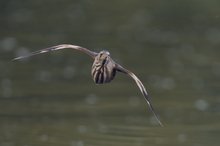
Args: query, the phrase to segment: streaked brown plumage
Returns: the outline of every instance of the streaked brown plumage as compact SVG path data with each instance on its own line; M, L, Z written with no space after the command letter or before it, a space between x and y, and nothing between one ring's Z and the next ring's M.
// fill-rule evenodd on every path
M115 78L116 72L121 72L126 74L130 76L135 82L139 88L141 92L145 98L146 101L149 106L150 109L154 115L160 125L163 126L163 125L160 121L156 113L155 112L150 100L150 97L147 92L143 84L142 83L135 74L124 68L120 65L114 62L110 56L110 54L109 52L104 50L98 53L94 52L82 47L74 45L68 44L61 44L63 45L59 45L48 48L33 52L27 55L18 57L13 59L14 60L18 60L32 56L39 54L45 53L47 52L59 50L68 48L81 51L82 52L87 54L94 59L93 66L92 64L91 74L95 83L98 84L108 83L109 82Z

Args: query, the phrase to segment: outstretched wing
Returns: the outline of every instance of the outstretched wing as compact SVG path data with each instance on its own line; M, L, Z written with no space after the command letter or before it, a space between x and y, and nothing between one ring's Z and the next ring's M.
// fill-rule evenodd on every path
M14 60L12 61L17 60L33 56L38 54L47 53L47 52L59 50L68 48L78 50L83 52L87 54L93 58L93 60L98 53L94 52L82 47L74 45L68 44L62 44L60 45L59 45L43 49L36 51L26 55L17 57L13 59Z
M116 67L117 71L124 73L128 75L133 79L134 79L134 80L139 88L145 99L148 104L150 109L154 115L160 125L160 126L164 126L163 125L159 119L151 103L150 98L150 97L147 92L144 86L137 76L135 74L128 70L122 67L121 65L117 64L116 63Z

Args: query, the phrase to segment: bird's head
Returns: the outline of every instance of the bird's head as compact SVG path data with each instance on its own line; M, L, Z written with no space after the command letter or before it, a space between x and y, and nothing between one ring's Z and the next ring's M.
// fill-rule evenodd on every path
M109 57L110 57L110 53L108 51L104 50L102 51L100 51L98 55L97 56L97 57L100 63L101 61L103 65L104 64L105 64Z

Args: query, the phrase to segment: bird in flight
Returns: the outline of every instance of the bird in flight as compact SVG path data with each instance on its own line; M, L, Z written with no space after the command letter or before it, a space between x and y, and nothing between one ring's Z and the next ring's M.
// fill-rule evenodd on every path
M163 125L159 119L151 103L151 101L150 97L141 81L139 79L134 73L126 69L117 63L110 57L110 53L109 52L105 50L101 51L98 53L91 51L90 50L83 47L69 44L62 44L60 45L54 46L36 51L26 55L14 58L13 61L18 60L29 57L39 54L45 53L49 52L64 49L68 49L66 48L77 50L82 52L88 55L94 59L94 61L91 70L91 74L95 83L97 84L101 84L108 83L112 80L113 80L117 72L120 72L126 74L132 78L135 82L143 95L151 111L154 115L158 122L160 126L164 126Z

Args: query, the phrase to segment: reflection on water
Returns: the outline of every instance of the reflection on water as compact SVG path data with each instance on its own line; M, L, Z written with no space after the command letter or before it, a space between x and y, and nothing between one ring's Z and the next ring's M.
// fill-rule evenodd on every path
M219 84L220 72L219 47L220 25L218 1L173 1L167 2L143 1L139 0L124 3L123 1L59 1L3 1L0 6L1 25L0 44L0 129L0 146L39 146L43 145L50 146L100 146L125 146L164 145L171 146L184 145L196 146L219 145L220 129L220 115ZM59 44L70 43L90 48L95 51L106 48L110 51L113 58L140 77L152 97L153 104L165 127L160 127L152 114L135 84L130 78L119 74L110 84L100 85L95 85L91 79L90 72L92 63L89 57L76 51L68 50L59 51L41 55L21 61L15 62L9 61L13 58L35 50Z

